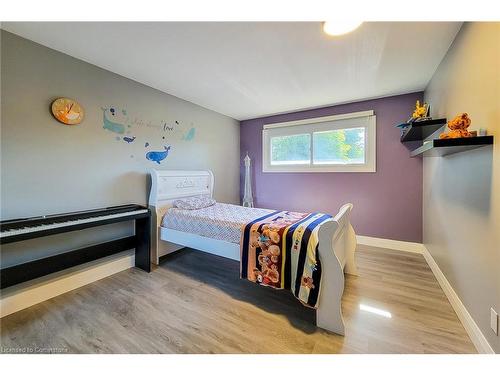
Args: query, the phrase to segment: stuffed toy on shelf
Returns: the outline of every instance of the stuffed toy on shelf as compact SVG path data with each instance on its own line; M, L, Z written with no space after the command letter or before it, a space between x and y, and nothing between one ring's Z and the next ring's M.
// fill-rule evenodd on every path
M412 115L411 120L414 121L420 121L425 119L429 119L428 115L429 111L429 106L428 104L424 102L424 104L420 106L420 101L418 100L417 99L415 109Z
M461 138L465 138L472 137L477 133L473 132L470 132L467 130L471 123L471 119L469 117L467 113L463 113L457 116L453 119L448 122L448 127L450 130L449 132L440 134L440 139Z
M401 131L403 135L409 127L415 122L418 122L432 119L429 115L430 111L430 107L427 102L420 106L420 102L421 101L417 100L415 106L415 110L406 122L396 125Z

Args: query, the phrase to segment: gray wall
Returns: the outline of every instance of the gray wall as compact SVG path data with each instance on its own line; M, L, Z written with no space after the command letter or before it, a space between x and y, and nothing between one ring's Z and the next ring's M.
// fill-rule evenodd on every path
M423 213L424 243L495 351L500 353L500 340L490 328L490 306L500 313L500 70L500 23L465 23L425 91L425 100L430 103L432 115L452 118L462 112L467 112L472 120L471 129L486 128L495 138L495 145L441 158L424 158Z
M235 120L151 88L4 31L1 31L1 218L5 219L86 209L129 203L147 204L147 170L151 168L174 169L213 169L216 181L215 196L218 201L237 203L239 199L239 123ZM64 235L2 247L2 265L5 266L19 261L129 233L132 226L115 225L107 228L85 231L86 236ZM68 127L56 121L49 111L51 102L58 97L69 97L78 100L86 110L83 124ZM131 144L115 139L118 135L103 128L103 108L115 108L116 115L106 114L111 120L131 124L129 136L137 136L136 140ZM149 150L161 150L166 144L172 147L169 156L159 165L146 159L144 154ZM189 141L181 139L192 126L196 129L194 139ZM165 123L174 130L162 130Z

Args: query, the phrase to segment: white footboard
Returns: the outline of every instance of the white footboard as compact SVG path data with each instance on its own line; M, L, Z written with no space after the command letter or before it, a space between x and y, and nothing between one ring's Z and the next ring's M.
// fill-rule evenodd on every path
M324 223L319 229L319 255L322 267L322 275L321 288L319 298L319 307L317 310L317 326L341 335L345 335L345 329L341 307L341 301L344 289L344 271L351 274L356 274L357 270L354 258L354 254L356 246L356 240L354 231L350 223L350 213L352 209L352 204L345 204L334 219L335 220Z

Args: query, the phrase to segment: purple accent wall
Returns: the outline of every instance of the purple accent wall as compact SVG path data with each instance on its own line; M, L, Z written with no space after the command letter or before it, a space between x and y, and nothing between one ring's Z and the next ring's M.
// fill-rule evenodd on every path
M252 160L253 195L256 207L311 212L318 211L332 214L336 214L341 205L348 202L353 202L352 223L357 234L361 235L405 241L422 242L422 160L418 158L410 158L408 148L399 141L400 131L393 126L406 120L413 110L416 100L423 100L423 92L414 93L290 113L242 121L240 123L240 150L241 154L240 191L242 197L244 173L243 159L247 151ZM262 133L263 125L273 123L361 111L374 110L377 120L377 171L373 173L262 173Z

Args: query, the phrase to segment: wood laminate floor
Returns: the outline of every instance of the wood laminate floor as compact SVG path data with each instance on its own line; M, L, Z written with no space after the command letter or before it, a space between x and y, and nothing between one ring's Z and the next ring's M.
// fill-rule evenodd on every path
M136 269L130 269L39 304L1 319L1 348L4 352L13 348L54 348L75 353L475 353L475 349L423 257L419 255L363 246L359 246L356 255L360 276L347 276L343 307L346 324L346 336L342 337L316 328L314 311L304 307L289 293L261 287L239 278L239 263L231 260L187 249L166 257L158 268L149 274Z

